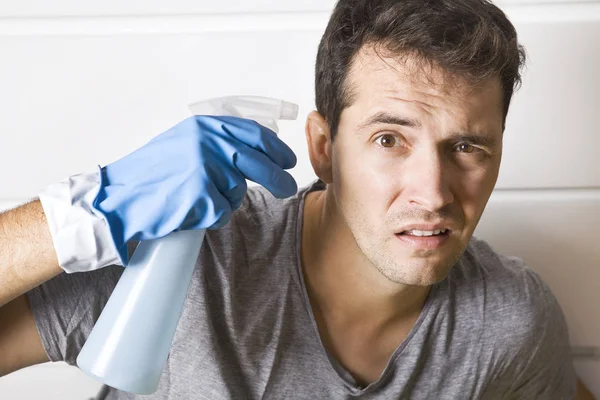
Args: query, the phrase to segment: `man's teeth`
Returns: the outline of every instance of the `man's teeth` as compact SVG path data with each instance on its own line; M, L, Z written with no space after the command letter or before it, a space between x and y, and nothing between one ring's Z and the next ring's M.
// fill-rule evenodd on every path
M405 231L404 233L409 235L418 236L431 236L436 235L447 232L447 228L442 230L428 231L415 230Z

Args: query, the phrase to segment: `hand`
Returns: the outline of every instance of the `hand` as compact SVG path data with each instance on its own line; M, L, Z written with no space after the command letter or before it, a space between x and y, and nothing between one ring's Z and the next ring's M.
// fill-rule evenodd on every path
M122 259L127 260L126 243L131 240L145 240L159 238L177 230L200 229L217 229L230 221L231 213L240 206L247 189L246 178L263 186L279 199L296 194L297 186L292 176L284 170L295 166L296 158L291 149L272 131L250 120L233 117L195 116L187 119L153 139L144 146L121 159L101 169L100 189L93 205L107 220L113 240Z

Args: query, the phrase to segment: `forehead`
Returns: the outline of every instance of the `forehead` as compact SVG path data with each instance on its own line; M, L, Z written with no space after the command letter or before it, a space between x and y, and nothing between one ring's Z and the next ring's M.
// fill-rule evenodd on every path
M503 125L503 96L499 78L495 77L476 84L471 83L464 78L454 75L431 63L423 63L415 56L389 57L377 52L371 47L365 47L359 51L352 63L347 80L352 98L351 107L356 107L367 113L370 109L402 106L426 113L444 112L450 113L457 118L472 122L485 120L490 123Z

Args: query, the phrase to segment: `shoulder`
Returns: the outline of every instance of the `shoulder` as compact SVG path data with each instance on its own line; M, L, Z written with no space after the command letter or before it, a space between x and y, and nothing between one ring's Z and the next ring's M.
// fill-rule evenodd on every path
M459 312L457 318L468 318L471 328L480 332L480 349L495 377L490 385L513 394L515 398L543 399L548 398L571 398L576 382L570 354L568 329L562 310L549 287L538 274L526 265L522 259L499 254L485 241L473 238L451 275L450 284L454 289L457 306L464 316Z
M457 266L457 279L462 279L467 283L486 291L499 301L517 304L521 306L530 303L536 309L547 301L552 294L540 275L527 265L521 258L498 253L486 241L473 237Z
M231 288L235 288L236 297L248 299L261 290L272 290L272 282L278 282L282 285L292 274L296 265L301 212L303 189L291 197L284 199L277 198L261 186L253 186L248 189L241 205L233 214L229 222L221 228L207 231L199 254L199 264L207 268L198 268L202 278L201 285L209 285L214 298L232 296ZM249 290L246 297L242 288Z
M498 368L497 383L523 394L522 398L549 398L544 396L552 392L566 394L572 391L574 378L570 355L568 328L561 308L551 290L538 274L524 263L522 259L499 254L485 241L473 238L453 273L456 301L466 303L467 310L458 306L463 311L467 311L468 317L480 324L481 348L491 364Z
M300 189L295 195L283 199L273 196L268 190L261 186L255 185L249 187L240 207L232 215L230 223L228 224L230 229L249 228L255 230L259 227L271 230L277 226L291 227L297 224L299 216L302 212L303 199L307 192L322 189L320 181L316 181L311 184Z
M278 234L280 229L289 229L294 226L296 226L302 202L303 194L306 189L302 189L295 195L284 199L278 198L272 195L268 190L261 186L256 185L248 188L246 195L240 207L232 215L230 223L225 226L226 230L243 231L250 231L263 235L271 233Z
M230 259L236 256L245 257L264 257L280 248L294 249L302 208L302 201L305 193L311 189L314 185L300 189L295 195L284 199L277 198L262 186L255 185L249 187L240 207L232 213L230 221L219 229L207 231L202 249L203 254L213 256L222 259Z
M485 241L473 238L458 264L453 278L459 288L458 292L466 292L468 297L476 299L484 314L485 326L496 341L506 341L513 345L518 344L527 347L539 339L539 333L548 328L548 321L563 321L563 314L551 290L538 273L525 264L521 258L499 254Z
M256 185L248 188L246 195L239 209L235 211L232 220L236 219L241 220L249 219L250 220L266 222L266 220L275 218L277 219L282 217L286 214L297 214L299 205L303 191L299 192L293 196L283 199L278 198L272 195L268 190L261 186Z

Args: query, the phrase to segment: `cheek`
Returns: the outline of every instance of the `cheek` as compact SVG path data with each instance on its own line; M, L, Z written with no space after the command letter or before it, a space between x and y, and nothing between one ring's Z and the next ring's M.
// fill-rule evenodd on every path
M379 226L385 223L388 209L393 200L394 186L394 164L387 165L380 159L370 157L366 151L354 152L350 149L340 147L333 163L333 171L335 194L338 205L349 225L358 236L374 236Z
M351 192L356 199L363 198L368 199L368 203L374 203L378 200L382 200L386 193L393 188L394 177L397 173L397 163L391 163L389 159L374 156L373 153L364 148L364 145L339 143L341 144L334 150L333 165L334 184L340 189L340 193L347 193Z
M454 185L454 192L456 199L460 203L467 221L472 223L477 222L482 214L495 185L498 175L498 167L494 165L485 169L483 168L463 174L459 176L453 177Z

